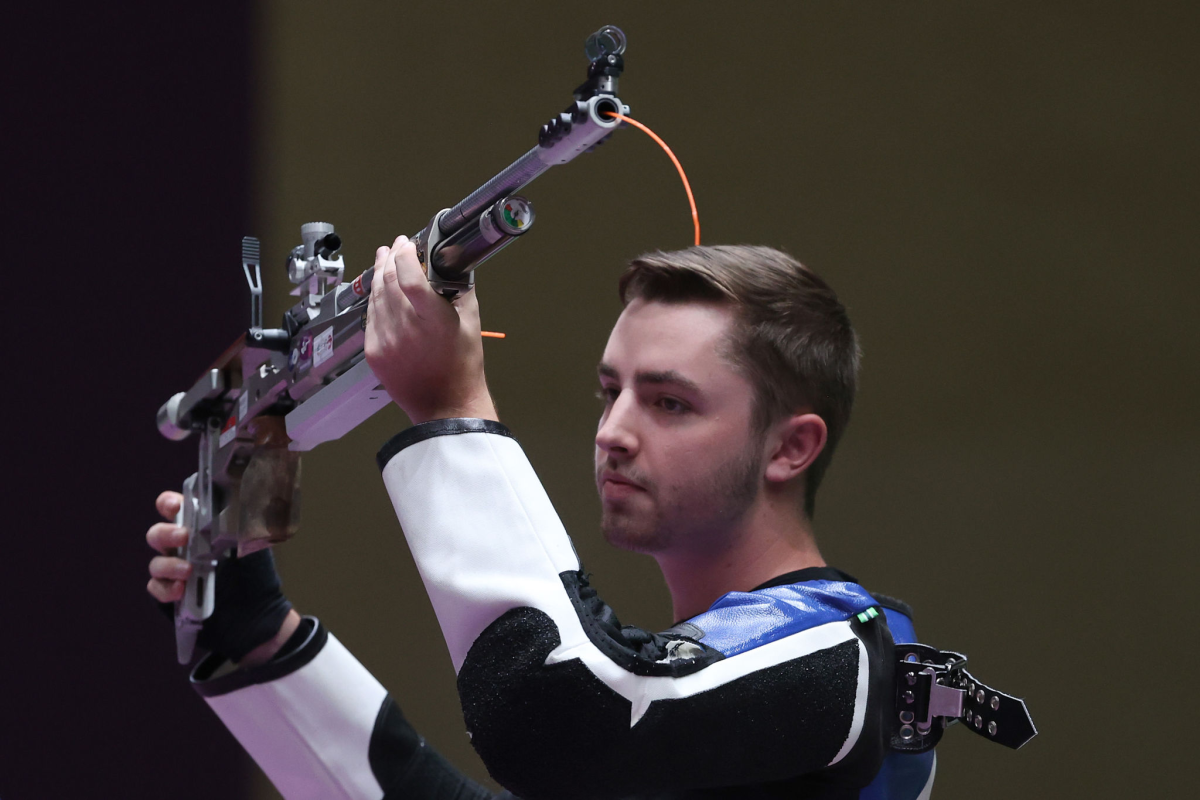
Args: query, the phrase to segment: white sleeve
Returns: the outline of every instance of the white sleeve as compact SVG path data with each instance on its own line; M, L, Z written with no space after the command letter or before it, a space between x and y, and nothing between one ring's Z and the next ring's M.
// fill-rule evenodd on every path
M384 688L336 639L312 619L310 637L287 657L253 669L211 677L223 662L210 657L199 664L191 677L193 686L288 800L379 800L385 795L369 763L369 745L387 696Z
M388 443L378 456L384 481L442 629L456 673L461 667L470 647L484 629L511 608L533 607L549 613L563 633L565 647L588 643L559 575L580 568L579 560L564 527L521 448L503 425L484 420L451 418L408 429Z

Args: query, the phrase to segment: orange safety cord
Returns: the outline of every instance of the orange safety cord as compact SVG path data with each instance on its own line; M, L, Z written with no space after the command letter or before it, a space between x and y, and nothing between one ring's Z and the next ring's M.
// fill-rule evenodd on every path
M700 226L696 204L688 179L680 162L671 149L664 140L643 124L627 116L607 110L606 115L630 124L644 132L660 145L669 157L676 168L682 180L689 203L695 231L695 245L699 246L701 242ZM504 339L507 335L497 332L481 331L482 337L489 338Z
M700 225L696 205L689 182L680 162L667 144L656 134L645 125L627 116L607 110L604 115L615 118L632 125L646 133L663 148L675 166L682 180L690 206L695 232L695 245L699 246L701 242L700 233Z

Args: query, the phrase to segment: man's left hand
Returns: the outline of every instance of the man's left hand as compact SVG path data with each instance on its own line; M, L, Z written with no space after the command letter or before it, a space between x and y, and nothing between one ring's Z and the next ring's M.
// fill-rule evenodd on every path
M365 352L367 362L391 398L407 413L413 424L458 416L498 420L485 380L479 309L474 290L458 296L451 302L433 290L416 255L415 245L402 235L390 246L377 249L366 329Z

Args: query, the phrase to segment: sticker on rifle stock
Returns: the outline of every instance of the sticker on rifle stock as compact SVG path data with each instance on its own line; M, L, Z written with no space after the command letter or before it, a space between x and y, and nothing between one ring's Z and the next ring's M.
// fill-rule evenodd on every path
M234 439L237 434L237 416L230 416L224 426L219 437L219 446L223 447Z
M333 356L334 349L333 344L333 329L331 325L315 337L314 341L313 356L314 368L319 366Z
M364 290L362 276L361 274L355 278L351 284L351 289L356 296L361 298L366 296L366 291Z
M297 365L297 369L301 370L307 367L312 360L313 348L313 336L309 333L305 333L301 338L299 346L299 353Z

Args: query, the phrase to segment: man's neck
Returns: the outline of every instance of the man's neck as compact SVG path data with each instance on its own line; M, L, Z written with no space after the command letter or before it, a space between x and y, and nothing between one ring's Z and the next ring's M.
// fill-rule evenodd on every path
M827 566L816 545L809 520L781 513L767 505L754 509L724 540L726 546L708 551L684 550L654 554L671 593L675 621L685 620L704 612L721 596L732 591L748 591L782 574L810 567Z

